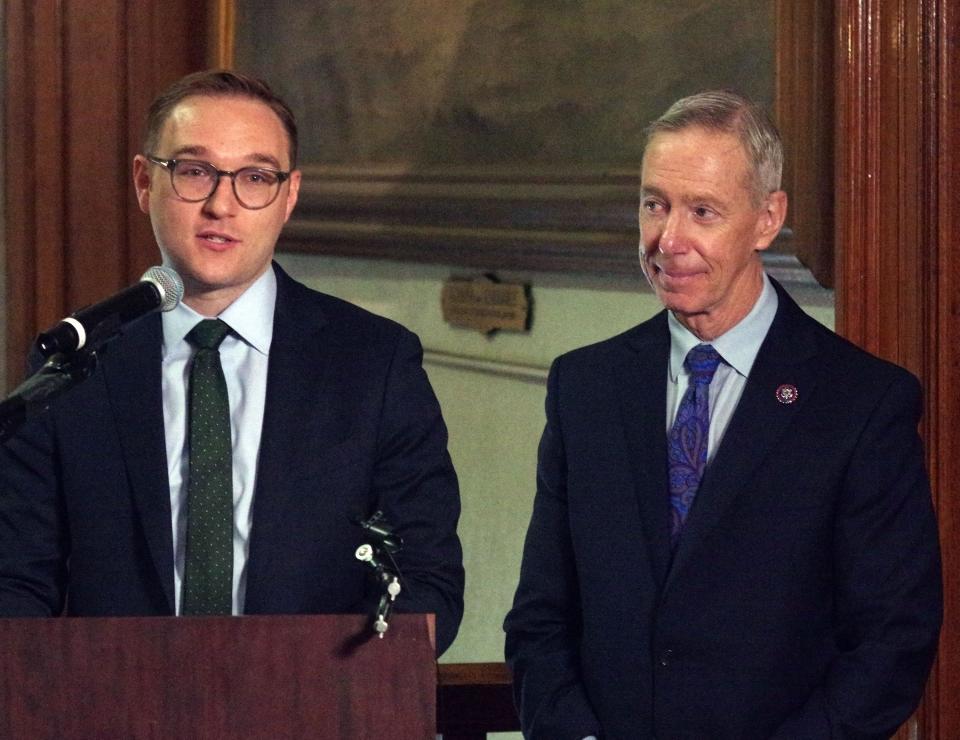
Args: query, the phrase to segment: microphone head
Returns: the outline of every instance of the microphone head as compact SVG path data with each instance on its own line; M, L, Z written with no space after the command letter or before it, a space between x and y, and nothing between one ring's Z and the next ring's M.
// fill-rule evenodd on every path
M175 308L182 300L184 289L181 277L173 270L165 266L152 266L141 276L141 281L149 281L157 287L161 295L161 303L158 309L165 312Z

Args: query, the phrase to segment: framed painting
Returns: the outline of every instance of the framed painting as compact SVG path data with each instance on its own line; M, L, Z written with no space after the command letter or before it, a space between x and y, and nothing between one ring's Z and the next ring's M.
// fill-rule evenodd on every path
M268 4L245 0L221 1L221 61L267 79L294 108L300 127L300 166L304 174L299 205L279 244L281 250L421 261L481 268L636 273L638 180L645 126L678 97L712 87L735 87L782 114L810 116L811 99L783 106L817 81L782 58L788 49L799 57L811 52L801 28L815 27L827 15L809 5L801 10L770 0L676 0L667 12L658 0L282 0ZM808 273L794 257L801 240L793 227L783 232L770 256L770 267L789 280ZM810 240L822 252L827 227L819 219ZM833 272L820 269L819 280L828 285ZM795 129L807 137L811 127L803 120ZM802 260L816 273L815 257Z

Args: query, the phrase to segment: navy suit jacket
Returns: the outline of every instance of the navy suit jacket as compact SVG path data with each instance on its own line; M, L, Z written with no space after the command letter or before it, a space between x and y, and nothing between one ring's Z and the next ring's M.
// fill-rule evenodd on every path
M507 653L526 736L558 740L595 734L604 738L868 738L889 736L918 704L935 651L942 611L938 539L917 425L921 410L920 384L908 372L864 353L806 316L778 285L779 308L721 444L707 469L675 554L670 547L667 473L665 388L670 340L665 312L619 336L558 358L550 373L536 495L514 607L506 619ZM798 400L781 404L776 390L784 383L797 387Z
M446 447L447 435L437 402L421 365L422 350L416 337L397 324L300 285L276 266L278 289L248 561L245 614L337 613L367 611L377 595L366 566L353 557L364 535L350 520L380 509L406 543L397 559L405 581L397 610L436 613L438 652L453 642L462 614L463 576L461 547L455 530L460 511L457 481ZM0 453L0 615L58 615L66 608L67 615L171 615L174 608L173 549L161 391L161 320L153 314L132 325L101 350L95 375L56 401L49 412L27 423Z

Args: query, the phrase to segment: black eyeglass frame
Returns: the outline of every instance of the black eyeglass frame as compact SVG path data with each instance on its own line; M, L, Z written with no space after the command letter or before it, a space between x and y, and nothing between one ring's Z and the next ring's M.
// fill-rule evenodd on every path
M163 159L150 154L144 154L145 158L149 161L163 167L169 172L171 184L178 198L186 202L199 202L207 200L217 191L221 177L229 177L231 181L231 187L234 195L240 205L249 210L260 210L270 206L278 197L282 184L289 179L291 172L264 167L245 167L235 171L220 170L210 163L202 160L186 159ZM239 173L249 170L264 172L276 176L278 181L272 198L265 205L255 206L248 206L238 194L236 184L236 178ZM188 198L181 195L175 184L175 170L178 164L193 163L209 168L216 176L210 191L206 196L198 198Z

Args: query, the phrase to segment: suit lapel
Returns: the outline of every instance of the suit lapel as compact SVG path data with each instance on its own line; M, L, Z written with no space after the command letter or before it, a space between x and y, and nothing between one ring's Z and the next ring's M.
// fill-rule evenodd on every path
M810 361L816 353L816 341L809 328L812 322L780 287L776 286L778 290L779 306L777 315L760 349L740 400L719 448L707 469L682 534L666 586L670 587L677 575L696 554L710 533L738 497L751 491L750 480L755 470L784 444L783 437L793 419L814 389L817 380L816 363ZM797 401L790 403L778 401L778 389L784 385L794 385L798 391Z
M330 360L336 349L324 345L321 336L326 320L321 317L319 308L305 297L305 291L275 265L278 282L278 293L270 353L264 416L259 455L249 558L245 611L256 610L258 602L271 583L270 568L275 559L275 546L283 541L283 513L291 509L292 498L301 494L290 472L300 470L323 443L322 430L328 428L332 405L323 401L323 393L329 382Z
M667 489L666 436L666 400L665 387L670 342L665 313L662 313L630 334L627 341L630 351L624 353L615 367L616 387L624 389L621 411L628 449L632 451L629 462L634 476L642 527L657 584L664 582L670 563L669 509Z
M162 340L161 320L158 314L144 318L101 351L100 360L108 396L118 429L124 462L130 483L134 507L140 519L152 561L167 600L170 614L174 611L173 555L171 514L162 401L161 366Z

